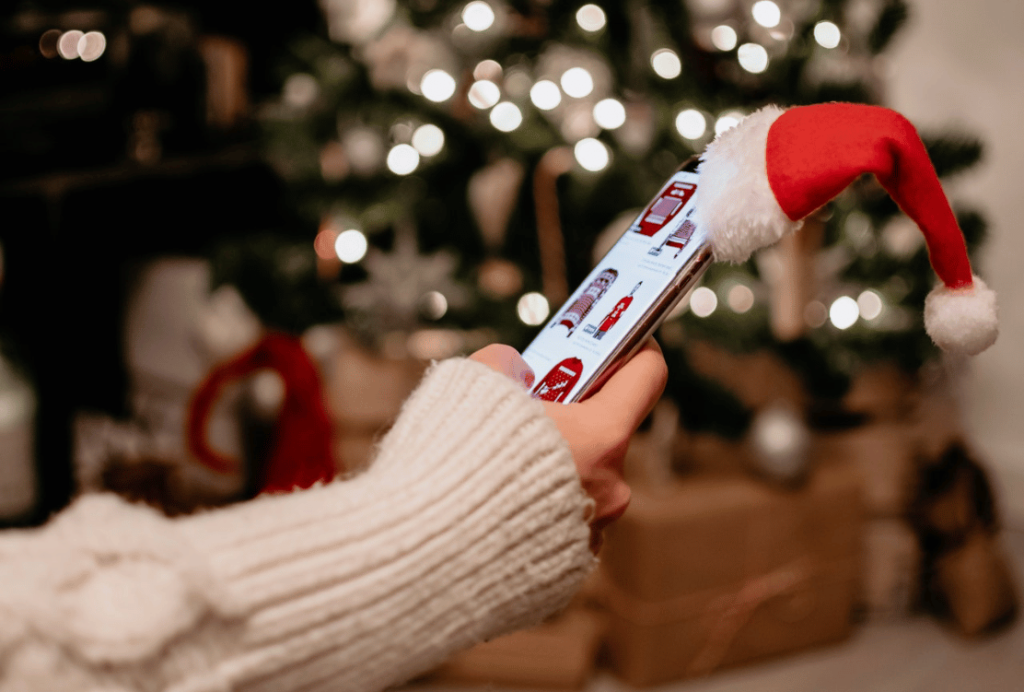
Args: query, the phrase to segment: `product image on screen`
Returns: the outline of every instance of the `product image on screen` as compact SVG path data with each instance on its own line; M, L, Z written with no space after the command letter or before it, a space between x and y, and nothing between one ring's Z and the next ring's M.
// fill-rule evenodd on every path
M706 247L706 235L693 220L693 197L698 185L698 173L685 169L674 174L623 235L544 326L522 355L538 379L532 391L533 397L548 401L569 403L586 397L624 349L622 345L637 340L640 329L648 329L681 294L683 280L691 281L702 272L707 253L697 254ZM693 270L698 263L700 271Z

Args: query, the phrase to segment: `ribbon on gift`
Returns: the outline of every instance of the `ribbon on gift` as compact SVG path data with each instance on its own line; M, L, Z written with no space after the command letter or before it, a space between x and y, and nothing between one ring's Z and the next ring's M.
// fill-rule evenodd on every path
M687 675L693 677L707 675L721 665L738 635L756 611L764 605L778 598L797 595L800 588L822 572L807 557L800 557L764 574L753 576L722 594L722 589L688 594L675 598L656 601L645 601L626 593L606 579L599 589L600 597L614 612L639 625L652 626L671 624L695 615L705 621L710 620L710 633L703 645L687 666Z
M789 594L809 578L812 571L807 559L798 559L771 572L751 578L743 584L735 594L721 596L710 603L705 611L714 616L721 611L703 648L691 661L688 667L688 674L692 676L708 675L720 665L737 635L753 614L761 605L777 597Z

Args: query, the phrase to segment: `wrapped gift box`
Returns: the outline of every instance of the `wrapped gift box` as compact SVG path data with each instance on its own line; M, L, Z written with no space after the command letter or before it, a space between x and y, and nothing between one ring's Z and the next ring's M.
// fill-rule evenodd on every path
M614 668L628 683L639 687L708 673L718 668L846 638L860 589L861 545L864 524L861 479L852 463L820 463L800 491L781 491L744 475L724 474L688 477L654 492L635 487L629 512L609 529L603 556L603 600L609 614L608 652Z
M917 451L910 429L906 424L898 422L873 422L845 430L818 434L813 441L813 458L851 464L856 467L864 482L864 501L867 514L872 517L900 517L906 514L918 489L919 471L916 457Z
M592 673L605 626L604 615L592 609L575 606L556 618L537 627L513 633L476 646L451 658L429 677L429 681L561 689L580 689Z

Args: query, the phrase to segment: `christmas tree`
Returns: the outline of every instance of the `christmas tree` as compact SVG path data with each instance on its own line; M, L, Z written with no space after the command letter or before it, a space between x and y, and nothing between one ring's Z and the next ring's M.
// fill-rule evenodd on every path
M349 327L377 349L408 350L420 358L441 357L497 340L522 348L676 167L741 118L770 102L786 106L833 101L884 103L885 51L909 16L903 0L656 0L616 3L474 0L323 0L325 31L298 37L280 63L281 97L261 110L266 154L289 185L294 205L309 222L297 240L316 253L321 284L333 291ZM699 340L733 351L772 351L796 371L816 402L837 402L862 366L885 358L912 374L937 353L920 324L921 306L935 279L920 234L873 179L862 179L814 216L800 233L738 265L715 264L682 312L663 325L661 338L672 373L668 392L680 405L684 426L739 436L752 416L737 399L688 365L687 345ZM958 174L978 161L983 147L969 135L922 133L939 176ZM953 204L971 252L981 242L986 225L980 212Z

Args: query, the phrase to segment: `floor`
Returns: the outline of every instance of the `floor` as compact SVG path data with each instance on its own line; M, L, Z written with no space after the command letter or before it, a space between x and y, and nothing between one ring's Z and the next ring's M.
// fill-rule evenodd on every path
M736 670L720 672L701 680L682 682L651 688L647 692L1013 692L1024 690L1024 619L1019 619L1012 628L978 641L968 641L944 629L930 618L920 617L909 621L889 624L870 623L859 626L852 638L842 644ZM1024 593L1024 530L1003 532L1003 545L1011 557L1022 597ZM631 690L608 673L598 673L582 692L627 692ZM429 686L418 685L407 688L409 692L527 692L492 686L477 687Z

